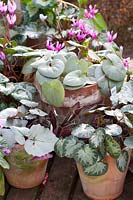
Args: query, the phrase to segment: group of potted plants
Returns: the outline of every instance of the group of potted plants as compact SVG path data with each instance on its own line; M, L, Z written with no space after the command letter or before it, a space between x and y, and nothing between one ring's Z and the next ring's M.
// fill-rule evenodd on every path
M0 40L0 64L1 68L0 83L1 100L0 107L0 194L4 196L4 174L11 185L20 188L30 188L40 184L43 180L47 164L48 159L52 157L50 153L54 151L60 157L66 156L75 160L77 165L83 188L86 195L93 199L115 199L122 193L124 181L128 167L133 146L133 137L132 133L133 123L132 119L133 109L133 82L128 60L123 58L123 49L114 42L117 36L113 31L107 31L107 26L102 16L96 7L91 5L86 9L82 9L81 6L84 1L79 1L80 8L68 2L62 1L34 1L32 5L30 0L23 4L24 12L23 16L24 20L27 9L34 22L34 14L40 22L46 39L44 42L44 48L40 49L36 49L23 44L24 40L17 44L18 38L25 38L30 35L36 35L32 29L26 29L29 26L22 21L20 25L14 27L16 5L14 0L8 0L7 3L0 0L0 13L4 19L4 23L6 30ZM54 19L57 26L51 24L50 19ZM63 110L62 116L58 113L58 109ZM24 35L20 30L25 27ZM48 111L47 105L51 106ZM63 111L67 109L67 114Z

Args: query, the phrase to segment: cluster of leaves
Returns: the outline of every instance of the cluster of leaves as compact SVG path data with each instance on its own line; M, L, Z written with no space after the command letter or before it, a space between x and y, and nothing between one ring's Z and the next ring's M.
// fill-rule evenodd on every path
M60 138L55 145L55 151L57 155L61 157L65 156L73 159L77 162L82 165L84 172L89 176L98 176L106 173L108 169L108 165L106 162L106 156L110 155L111 157L115 158L118 169L122 172L126 169L128 161L128 152L124 148L126 147L133 150L133 137L132 133L133 123L133 104L132 106L133 100L133 81L125 82L121 90L117 95L111 96L111 99L115 102L115 106L111 107L99 107L95 109L91 109L85 113L86 116L94 114L100 117L103 116L103 120L102 124L95 124L96 129L89 124L81 124L75 127L71 132L71 136L64 138ZM124 134L124 132L127 128L130 131ZM127 92L125 94L125 87Z
M79 59L75 53L73 52L68 52L63 50L59 52L56 52L50 51L46 49L42 50L36 50L28 52L21 54L16 53L15 56L22 56L29 57L30 55L30 58L25 64L23 67L22 73L26 75L29 74L35 73L35 80L41 85L43 94L48 103L49 103L57 107L60 107L63 103L64 101L65 89L74 90L83 87L88 84L92 84L96 83L95 79L94 78L89 76L88 72L89 64L91 64L83 59Z
M66 137L65 139L59 139L55 145L55 151L58 155L62 157L65 156L70 158L74 158L75 161L82 165L84 172L89 176L97 176L102 175L106 173L108 169L108 165L105 160L107 154L116 159L116 161L118 169L122 172L126 169L128 160L128 152L124 150L123 149L122 151L120 146L112 136L106 133L106 129L102 128L99 128L95 130L94 128L87 124L80 124L82 125L78 127L72 131L72 136ZM83 142L83 141L78 139L78 133L80 134L79 136L80 138L82 133L82 137L86 138L87 142L87 143Z

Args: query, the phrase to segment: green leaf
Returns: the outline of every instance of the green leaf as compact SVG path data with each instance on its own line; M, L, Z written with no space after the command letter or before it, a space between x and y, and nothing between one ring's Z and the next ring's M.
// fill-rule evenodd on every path
M25 151L30 155L31 155L35 156L40 157L53 151L54 150L54 146L58 139L52 131L48 128L46 128L42 126L39 124L35 125L32 125L29 131L29 135L28 139L26 139L24 146Z
M133 149L133 136L131 136L127 137L124 141L124 145L129 148L132 149Z
M82 124L84 123L80 124L80 125L75 127L72 131L71 133L72 135L77 137L80 138L90 138L93 133L95 130L93 127L88 124Z
M11 96L17 100L19 100L19 101L24 99L26 100L30 100L32 101L34 94L35 96L36 90L36 89L33 85L33 84L26 82L17 82L19 83L14 83L15 89L11 94Z
M113 136L118 136L122 134L122 129L119 125L115 124L109 124L111 125L106 125L105 129L106 133L107 134Z
M7 96L9 95L14 91L15 87L14 88L14 83L3 83L5 84L0 84L0 92Z
M55 79L57 80L54 80L50 82L43 83L42 88L42 93L44 97L45 97L47 102L51 105L55 106L56 107L61 107L63 105L65 93L64 88L62 84L59 80Z
M130 105L126 105L121 108L121 111L125 113L128 113L133 114L133 105L129 104Z
M106 76L110 79L114 81L123 81L125 77L126 73L126 69L124 68L122 60L116 55L114 54L107 54L108 58L108 60L104 60L102 64L102 69Z
M63 147L65 139L60 138L55 144L54 149L55 153L60 157L64 157L65 155L64 148Z
M87 176L100 176L106 173L108 169L108 164L106 163L100 162L96 162L94 165L90 166L83 166L83 170Z
M105 132L104 128L100 128L96 129L96 130L93 134L90 139L90 142L96 147L98 147L104 140L105 136Z
M108 30L107 29L107 25L103 17L100 13L98 13L95 15L95 19L92 19L93 23L98 31Z
M0 85L1 83L5 83L9 82L9 79L7 77L0 73Z
M38 72L42 75L49 78L56 78L58 77L63 73L65 66L64 62L58 59L53 59L52 61L48 61L46 62L43 58L39 60L38 63ZM36 63L37 65L37 62Z
M93 147L88 144L85 145L81 148L75 151L74 154L74 159L79 163L82 165L92 165L97 161L98 155L97 149Z
M54 7L56 5L56 1L54 0L32 0L32 3L36 6L40 7L41 8L47 8L48 9L50 7Z
M10 167L7 161L1 156L0 157L0 166L5 169L9 169Z
M8 148L8 145L5 139L1 136L0 137L0 147L4 148Z
M78 0L78 2L80 5L84 4L88 2L88 0Z
M0 169L0 196L4 196L5 192L5 183L4 174L1 168Z
M79 139L73 136L70 136L66 138L63 145L64 153L65 156L71 158L73 158L74 152L81 148L84 144L84 142L79 140L77 140Z
M106 138L106 148L108 153L114 158L118 158L120 156L121 152L121 147L120 146L111 136L107 135L106 136L105 140Z
M33 63L40 59L41 58L35 57L32 58L25 63L23 67L22 72L24 74L30 74L36 71L36 69L34 67Z
M124 172L126 170L129 158L128 152L124 150L123 150L119 157L117 158L116 162L118 169L122 172Z

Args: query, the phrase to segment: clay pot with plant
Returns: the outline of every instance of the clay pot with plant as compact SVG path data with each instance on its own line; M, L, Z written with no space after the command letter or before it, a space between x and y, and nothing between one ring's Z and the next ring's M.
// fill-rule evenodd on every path
M63 157L73 158L76 162L79 174L83 188L85 194L92 199L99 200L104 200L102 199L111 200L116 199L123 192L124 183L130 160L130 156L133 148L133 137L131 132L133 127L132 118L132 106L133 96L132 92L133 88L132 79L128 82L124 83L122 88L120 92L113 96L111 96L111 100L113 104L113 107L105 106L99 106L94 110L89 110L84 114L87 116L94 115L94 121L90 124L80 124L76 126L72 129L71 135L65 138L60 138L55 145L55 151L58 156Z
M24 83L26 82L18 83L11 83L8 78L7 78L2 75L3 81L5 80L5 83L0 83L0 90L5 94L11 96L17 100L16 108L12 107L4 109L0 112L0 127L0 161L1 168L0 169L1 177L0 181L1 185L0 195L4 195L4 173L8 182L15 187L20 188L31 188L36 186L40 184L43 180L45 175L48 159L52 157L51 153L54 149L54 145L57 140L57 138L53 132L52 126L50 122L47 118L48 114L38 108L39 103L32 100L36 92L35 87L30 83Z

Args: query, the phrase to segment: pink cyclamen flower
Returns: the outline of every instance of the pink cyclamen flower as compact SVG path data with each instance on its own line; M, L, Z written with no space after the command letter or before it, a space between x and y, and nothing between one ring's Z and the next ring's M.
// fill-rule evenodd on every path
M54 44L48 40L47 40L46 44L46 48L49 50L56 51L60 51L64 46L64 44L59 43L59 42L58 40L56 44Z
M84 16L89 19L91 18L95 18L95 15L98 11L98 9L96 9L96 5L94 5L94 7L91 5L89 5L89 12L86 8L84 11Z
M11 153L10 149L3 149L2 151L5 155L9 155Z
M5 52L0 51L0 60L4 61L6 58L6 57L4 53Z
M74 17L72 20L74 28L75 27L79 27L79 21L74 19Z
M63 47L64 49L64 44L62 43L63 44L59 43L59 42L58 40L55 46L55 51L60 51Z
M97 39L98 33L96 30L90 30L90 34L92 38L93 39Z
M14 13L17 7L16 4L17 3L13 0L8 0L7 5L8 10L11 15L14 14Z
M123 62L124 66L128 68L129 66L130 57L129 57L123 60Z
M108 42L112 42L117 38L117 34L116 32L113 36L113 31L108 31L107 34L108 38Z
M96 5L95 4L93 8L92 5L89 5L89 11L92 16L94 16L98 11L98 9L96 9Z
M68 36L71 37L75 36L76 32L71 28L72 29L68 30Z
M7 6L4 2L0 0L0 13L2 14L6 14L7 10Z
M51 43L48 39L46 43L46 48L49 50L53 50L54 52L54 48L55 50L53 43L52 45L52 41Z
M85 39L86 38L86 34L82 33L83 32L78 32L77 37L78 41L81 41Z
M13 27L16 21L16 15L14 13L13 15L7 14L7 16L6 17L8 22L11 27Z

